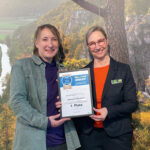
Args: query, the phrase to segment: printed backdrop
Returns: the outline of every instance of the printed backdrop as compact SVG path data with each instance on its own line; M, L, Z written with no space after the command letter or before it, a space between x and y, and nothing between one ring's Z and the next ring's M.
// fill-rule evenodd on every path
M107 31L110 48L110 55L119 61L129 63L131 67L137 87L137 99L139 102L139 108L133 115L134 136L133 145L133 150L150 150L150 82L150 5L150 1L144 0L107 0L107 2L104 0L56 0L58 1L50 0L46 0L42 1L38 0L30 0L30 2L23 0L0 0L0 96L0 133L1 137L0 144L0 150L11 150L13 142L15 129L15 121L16 119L9 105L9 92L10 70L15 60L24 57L28 57L32 55L33 45L33 37L36 27L42 24L49 23L55 25L61 33L62 40L66 56L64 64L70 71L85 66L90 60L90 59L85 42L85 33L87 32L88 28L94 25L99 25L104 27Z

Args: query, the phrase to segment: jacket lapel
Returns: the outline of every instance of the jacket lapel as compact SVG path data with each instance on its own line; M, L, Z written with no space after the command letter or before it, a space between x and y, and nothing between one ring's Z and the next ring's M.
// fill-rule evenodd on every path
M94 66L94 61L90 62L86 67L86 68L90 68L91 80L92 91L93 101L93 106L96 107L97 105L96 97L95 84L94 73L94 69L92 68L94 68L93 64Z
M116 71L117 69L117 65L115 61L110 57L110 64L108 73L105 83L102 95L102 99L103 101L104 97L107 93L111 85L111 81L115 76Z
M115 78L115 74L117 69L117 64L115 60L112 60L114 59L110 57L110 64L108 73L105 83L102 95L102 102L103 104L103 100L109 89L111 85L111 80ZM94 66L94 61L90 62L92 63L88 63L90 64L86 66L86 68L90 68L91 78L92 88L93 104L95 108L97 106L96 95L95 84L94 73L94 69L92 68L94 68L93 64Z

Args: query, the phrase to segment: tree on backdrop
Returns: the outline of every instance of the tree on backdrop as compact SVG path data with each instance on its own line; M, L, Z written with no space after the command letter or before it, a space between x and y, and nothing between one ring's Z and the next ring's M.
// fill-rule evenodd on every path
M127 42L125 27L124 22L125 21L124 14L125 0L107 0L107 3L104 8L100 7L89 2L85 0L72 0L83 8L100 16L103 17L104 20L109 42L111 49L111 54L115 59L125 63L127 63L129 62L129 58Z

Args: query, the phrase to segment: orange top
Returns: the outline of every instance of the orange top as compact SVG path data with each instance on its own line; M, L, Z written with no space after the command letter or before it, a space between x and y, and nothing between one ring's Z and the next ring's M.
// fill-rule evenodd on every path
M101 107L101 101L103 90L107 75L109 67L109 65L106 65L108 66L98 68L94 68L95 85L96 91L97 105L97 109L100 109ZM103 128L103 122L101 121L97 121L94 123L94 127L101 128ZM98 112L97 115L99 114Z

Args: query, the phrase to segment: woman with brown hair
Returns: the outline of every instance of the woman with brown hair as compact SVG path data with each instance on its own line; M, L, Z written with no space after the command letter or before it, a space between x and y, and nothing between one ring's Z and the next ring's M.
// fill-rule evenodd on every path
M38 27L35 33L34 44L34 54L29 58L24 58L16 61L12 68L11 76L10 91L10 100L11 106L17 118L16 125L15 139L13 149L16 150L68 150L74 150L80 146L76 132L73 123L69 118L61 119L58 110L55 105L58 100L57 95L58 97L57 76L57 72L62 66L61 64L65 58L61 41L59 33L53 25L45 24Z

